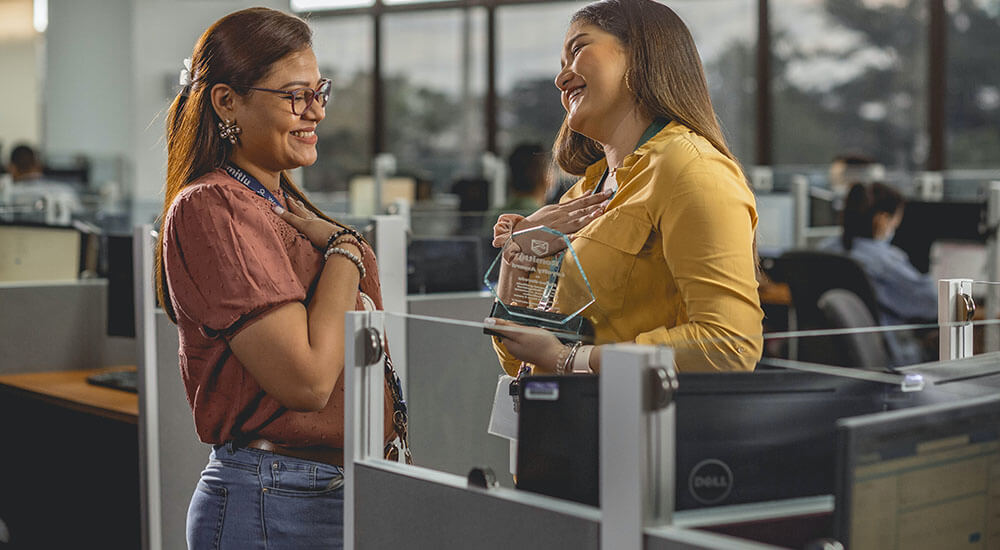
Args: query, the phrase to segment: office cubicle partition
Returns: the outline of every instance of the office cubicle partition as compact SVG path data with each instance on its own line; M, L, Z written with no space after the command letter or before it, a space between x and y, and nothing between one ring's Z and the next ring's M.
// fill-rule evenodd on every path
M670 396L668 380L673 380L669 350L622 345L608 349L601 384L600 470L601 508L493 485L493 474L509 467L508 459L484 464L474 449L493 436L487 433L488 425L480 425L473 441L452 448L454 458L466 466L453 473L415 453L416 466L383 460L382 363L377 349L369 347L372 331L379 342L389 314L349 313L346 338L356 345L346 347L345 373L348 392L345 405L347 417L345 512L346 548L471 548L643 548L762 548L767 546L708 533L692 533L669 526L673 505L672 406L649 395ZM410 361L411 388L418 388L417 379L425 377L436 379L439 390L434 400L442 414L457 419L486 419L476 411L489 411L493 401L491 397L470 401L462 395L472 378L457 371L444 378L434 362ZM459 342L475 339L489 340L482 324L409 315L408 327L423 324L425 334L438 333L435 342ZM466 357L466 369L499 373L496 357L489 349ZM408 410L419 409L423 396L410 396ZM438 355L446 358L452 350L447 344L437 347ZM423 427L426 434L436 428Z
M210 447L200 442L195 429L178 367L178 336L176 327L156 305L153 270L153 252L157 236L150 225L136 227L133 235L135 280L136 326L138 365L140 480L142 509L142 532L143 548L147 550L162 550L186 547L185 528L187 507L202 470L206 464Z
M722 524L832 513L828 495L794 503L765 503L754 508L739 507L720 520L708 511L681 512L674 526L663 520L662 512L673 505L661 500L658 515L646 489L657 486L660 498L674 490L663 490L671 481L643 484L640 477L629 477L610 484L634 500L613 510L632 510L615 517L592 507L503 487L485 488L469 485L467 475L472 468L487 466L501 479L510 466L507 441L487 433L493 393L500 370L483 325L474 321L379 313L351 315L354 330L370 325L393 339L405 334L410 381L407 393L417 467L381 461L381 431L380 401L381 365L347 367L348 391L348 455L361 460L349 461L347 490L349 542L362 549L400 543L404 547L423 547L424 543L442 548L520 544L526 547L597 547L603 537L621 536L603 547L672 547L717 548L758 547L753 543L692 531L688 527L720 531ZM146 478L147 490L160 483L160 547L169 548L167 528L178 534L179 512L170 519L166 506L186 505L197 471L184 472L175 497L169 497L165 485L177 482L167 470L177 464L160 451L160 474ZM850 369L816 371L825 375L861 378L902 394L924 390L910 374L920 374L925 382L939 383L938 372L873 372ZM653 475L642 463L644 452L628 456L616 455L614 475ZM457 308L460 316L475 320L485 315L468 312L490 302L486 296L465 296ZM638 363L631 379L635 385L619 388L633 396L616 400L621 403L640 403L642 377L636 374L649 366ZM633 420L616 422L615 426L652 424L649 412L636 408L625 411ZM348 365L356 365L364 349L348 345ZM605 440L611 445L614 437L642 437L641 433L611 430ZM629 370L610 377L607 370L601 381L628 381ZM184 423L191 420L184 400L173 399L173 405L182 405ZM448 309L448 305L411 304L410 308ZM613 444L614 449L634 449L638 446L620 441ZM158 425L162 447L164 434L182 432ZM624 369L633 355L626 353L617 361ZM359 413L369 411L370 422L358 424ZM503 530L512 523L523 527L515 534ZM660 474L675 474L672 467L660 467ZM811 370L812 365L795 364L796 370ZM172 361L168 354L157 352L162 362ZM177 345L166 345L172 355ZM167 332L153 338L167 338Z

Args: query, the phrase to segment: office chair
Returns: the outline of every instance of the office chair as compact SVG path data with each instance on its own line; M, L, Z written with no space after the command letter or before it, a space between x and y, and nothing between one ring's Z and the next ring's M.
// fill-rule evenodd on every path
M891 364L890 356L882 334L877 332L863 332L834 336L833 340L836 345L836 365L881 370ZM831 289L822 294L817 303L818 307L823 314L830 328L850 328L873 327L878 325L863 301L851 291L843 289Z
M867 326L878 325L880 317L873 286L867 275L855 260L844 254L813 250L789 250L776 259L772 275L776 280L788 284L792 299L792 312L789 324L790 330L809 330L835 328L844 328L832 326L826 314L820 309L819 302L821 296L831 289L842 289L852 292L866 308L872 320ZM841 356L838 344L833 337L807 337L797 339L797 346L791 345L790 359L827 364L846 364L847 360Z

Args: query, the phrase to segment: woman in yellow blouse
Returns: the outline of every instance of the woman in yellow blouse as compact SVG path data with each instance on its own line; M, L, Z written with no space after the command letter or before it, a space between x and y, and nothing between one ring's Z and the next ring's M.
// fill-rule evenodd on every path
M555 82L567 113L553 152L563 170L582 177L555 206L546 207L526 218L501 218L496 229L499 244L509 234L542 224L572 235L574 248L597 301L582 313L594 323L595 343L624 342L673 347L678 370L684 371L752 371L761 354L762 315L757 291L754 237L757 220L754 197L735 157L729 150L714 113L698 52L686 26L670 8L651 0L605 0L584 7L572 17ZM522 362L533 365L535 373L600 372L601 346L565 346L547 331L501 330L506 321L486 319L503 335L493 340L506 372L515 374ZM555 297L571 291L572 277L561 280Z

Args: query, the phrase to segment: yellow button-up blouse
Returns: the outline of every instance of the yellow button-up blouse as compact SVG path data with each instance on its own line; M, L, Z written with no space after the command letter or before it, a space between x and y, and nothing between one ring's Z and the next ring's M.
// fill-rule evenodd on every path
M710 142L679 123L672 122L627 157L615 174L619 188L603 215L575 234L573 245L597 301L582 312L594 325L596 343L626 342L673 347L679 371L752 371L762 352L762 317L755 274L756 262L753 243L757 219L754 198L737 164L718 152ZM605 159L589 167L585 175L561 199L561 203L593 192L606 169ZM559 282L555 302L563 295L579 296L582 277L569 274ZM515 376L520 364L495 338L493 342L505 370Z

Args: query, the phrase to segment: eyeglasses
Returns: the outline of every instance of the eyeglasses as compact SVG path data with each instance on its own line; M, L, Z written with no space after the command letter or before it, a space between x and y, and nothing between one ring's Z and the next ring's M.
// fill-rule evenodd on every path
M303 115L311 106L314 101L319 101L320 106L324 108L327 104L331 94L332 84L331 80L323 78L316 89L308 88L300 88L293 90L282 90L247 86L231 85L234 87L281 94L288 98L291 102L293 115Z

